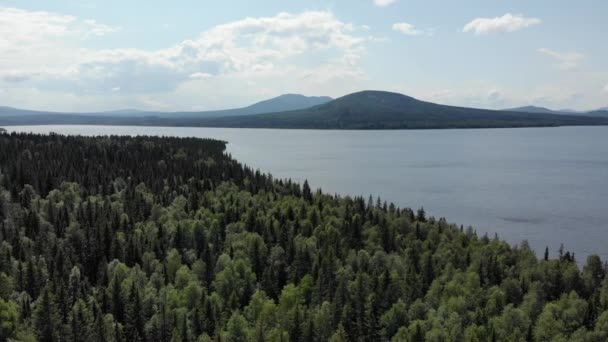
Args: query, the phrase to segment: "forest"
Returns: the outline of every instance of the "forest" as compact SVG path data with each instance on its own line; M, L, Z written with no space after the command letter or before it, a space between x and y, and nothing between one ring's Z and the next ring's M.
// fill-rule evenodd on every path
M0 341L299 341L608 341L608 288L607 267L598 256L591 256L579 266L573 253L548 248L539 259L525 241L513 247L497 237L479 236L473 228L450 224L443 218L429 217L423 209L400 208L376 198L331 195L288 179L278 179L240 164L227 153L225 142L193 138L101 136L95 137L1 133L0 138Z

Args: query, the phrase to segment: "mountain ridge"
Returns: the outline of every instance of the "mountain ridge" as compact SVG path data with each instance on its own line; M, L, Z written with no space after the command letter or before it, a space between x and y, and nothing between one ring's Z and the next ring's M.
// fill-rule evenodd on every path
M525 106L512 108L502 109L501 111L519 112L534 113L556 114L560 114L575 113L574 111L570 112L559 110L553 110L545 107L530 105L529 106Z
M254 115L245 117L218 118L201 121L201 126L257 128L306 128L329 129L413 129L436 128L474 128L529 127L573 125L587 125L608 124L608 120L580 116L500 111L442 105L419 100L403 94L380 91L368 90L347 95L325 104L302 110Z
M216 116L186 115L163 113L157 116L128 117L114 116L60 115L46 115L42 114L25 116L0 117L0 125L65 124L162 126L189 127L265 128L306 129L424 129L541 127L596 125L608 125L608 116L595 116L516 112L449 106L419 100L403 94L373 90L367 90L346 95L331 101L302 109L256 114L234 115L230 110L222 111L223 115ZM265 107L263 101L251 106Z
M0 117L16 115L62 115L124 117L124 116L141 117L185 118L249 115L301 109L328 102L334 99L330 97L324 96L307 96L299 94L283 94L276 97L256 102L246 107L204 111L171 111L167 112L157 111L151 111L136 109L123 109L103 111L87 112L73 112L51 111L23 109L7 106L0 106Z
M546 114L569 115L576 115L597 116L608 117L608 111L608 107L596 109L596 110L583 111L579 111L568 109L554 110L544 107L531 105L527 106L513 108L503 109L501 111L521 112L530 113L542 113Z

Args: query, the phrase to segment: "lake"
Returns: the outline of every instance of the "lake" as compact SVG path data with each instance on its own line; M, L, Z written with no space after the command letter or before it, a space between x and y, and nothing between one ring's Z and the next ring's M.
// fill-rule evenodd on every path
M323 192L367 196L372 194L402 207L424 208L430 216L447 218L449 222L473 226L479 233L498 234L500 238L514 244L527 240L540 256L547 245L553 258L561 244L574 253L581 264L592 252L608 259L608 127L577 127L509 129L360 131L282 130L160 127L78 126L19 126L6 128L10 131L94 135L158 135L207 137L229 141L228 150L238 161L272 174L277 178L289 178L300 181L307 179L313 188L321 187Z

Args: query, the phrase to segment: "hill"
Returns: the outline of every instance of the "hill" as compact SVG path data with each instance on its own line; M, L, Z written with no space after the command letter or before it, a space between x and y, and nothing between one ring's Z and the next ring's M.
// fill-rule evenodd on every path
M88 120L85 118L63 118L60 116L70 115L75 116L123 118L146 118L155 117L168 119L183 118L205 118L231 116L238 116L296 110L307 108L329 102L332 98L323 96L319 97L312 97L296 94L287 94L255 103L249 106L240 108L210 111L189 111L171 112L145 111L134 109L126 109L110 111L81 113L77 112L59 112L28 110L9 107L0 107L0 118L5 117L16 117L31 116L48 121L46 117L55 115L57 120L63 121L67 120L69 121ZM111 118L106 120L113 121Z
M192 125L224 127L277 128L352 129L414 129L437 128L475 128L560 126L575 125L608 125L608 120L601 118L594 118L582 116L488 110L441 105L418 100L402 94L378 91L363 91L342 97L331 102L303 110L247 116L217 118L188 123Z
M323 96L307 96L296 94L286 94L270 99L255 103L250 106L242 108L202 112L176 113L180 116L198 116L202 117L217 116L229 116L248 115L280 112L308 108L323 104L333 100L331 97Z
M501 110L503 111L516 112L533 113L554 114L572 114L576 112L571 111L558 111L549 109L544 107L532 106L525 106L523 107L512 108Z
M608 118L608 109L601 109L594 111L587 112L584 114L590 116L599 117Z
M590 111L576 111L568 109L556 110L552 110L547 108L534 106L525 106L522 107L506 109L502 110L505 111L531 113L557 114L558 115L575 115L580 116L580 115L592 117L608 117L608 107Z
M323 96L321 97L309 97L298 94L286 94L271 99L262 101L243 108L230 109L214 111L190 112L180 112L164 114L159 116L167 118L172 117L204 118L215 117L240 116L296 110L303 109L326 103L333 100L332 98Z

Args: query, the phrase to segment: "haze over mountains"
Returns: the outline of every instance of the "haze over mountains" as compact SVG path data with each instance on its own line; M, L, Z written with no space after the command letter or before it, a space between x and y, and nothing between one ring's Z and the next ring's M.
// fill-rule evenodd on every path
M509 111L531 113L556 114L561 115L578 115L597 116L608 117L608 107L600 108L596 110L588 111L577 111L566 109L558 110L554 110L543 107L533 106L525 106L521 107L505 109L502 111Z
M174 118L179 117L198 118L202 118L226 116L249 115L302 109L329 102L333 98L322 96L318 97L312 96L310 97L297 94L285 94L277 97L266 100L241 108L207 111L189 111L171 112L147 111L135 109L125 109L109 111L80 113L72 112L53 112L21 109L0 106L0 117L30 115L77 115L100 116L125 117L159 117Z
M404 129L538 127L594 125L608 125L608 113L601 111L575 114L553 111L540 107L525 107L500 111L442 105L423 101L401 94L382 91L363 91L344 96L334 100L328 97L309 97L292 94L283 95L242 108L215 111L193 112L152 112L133 110L125 110L96 113L58 113L23 110L5 107L0 107L0 125L37 125L60 124L115 125L202 127L322 129Z

